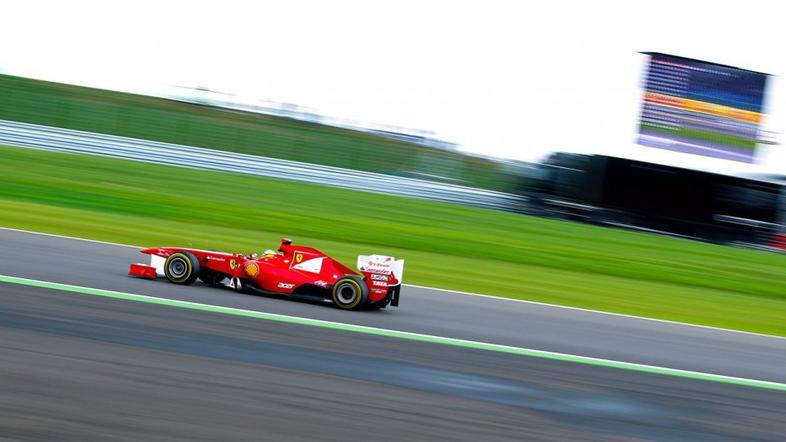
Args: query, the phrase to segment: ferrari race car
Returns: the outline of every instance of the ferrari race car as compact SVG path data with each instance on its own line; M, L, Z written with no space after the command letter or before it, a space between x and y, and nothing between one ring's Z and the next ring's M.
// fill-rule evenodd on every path
M291 244L291 240L283 238L277 251L269 250L259 255L247 255L174 247L142 248L141 253L150 255L150 265L135 263L130 266L129 272L131 276L153 279L163 276L171 283L188 285L199 279L206 284L214 286L227 286L240 291L254 290L267 294L281 294L296 297L314 298L331 301L339 308L350 310L383 308L389 305L398 306L403 273L404 261L381 255L359 255L357 264L359 273L313 248Z

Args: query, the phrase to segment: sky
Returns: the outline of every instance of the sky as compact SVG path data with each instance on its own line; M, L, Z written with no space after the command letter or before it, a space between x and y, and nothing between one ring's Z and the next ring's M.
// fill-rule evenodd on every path
M745 169L745 165L644 148L635 144L645 58L639 51L670 53L772 74L766 130L786 133L786 84L780 84L778 76L786 75L786 59L781 50L786 33L782 20L786 7L775 1L547 1L301 1L138 1L94 2L76 1L7 1L0 3L0 72L62 82L149 93L171 89L171 85L202 86L249 98L294 103L330 116L432 131L440 138L459 143L462 150L497 157L532 161L554 150L613 154L707 169ZM764 149L755 170L786 173L785 146Z

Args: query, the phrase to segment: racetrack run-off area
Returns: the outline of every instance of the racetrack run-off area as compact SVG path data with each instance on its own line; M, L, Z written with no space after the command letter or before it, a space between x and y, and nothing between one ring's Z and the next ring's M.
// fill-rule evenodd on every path
M0 225L115 242L145 245L179 245L240 252L260 251L277 243L281 236L291 236L297 242L314 246L346 262L353 262L358 254L377 253L404 258L407 262L406 283L508 297L777 335L785 336L786 256L513 214L270 179L94 157L53 153L15 148L0 148Z
M0 345L0 392L11 401L0 403L0 435L22 440L104 439L273 440L321 439L449 440L778 440L783 434L786 338L521 301L545 301L782 335L783 299L773 288L785 284L779 271L783 256L497 212L291 182L101 158L0 147L0 226L0 256L0 334L9 338ZM328 252L351 264L359 253L385 253L408 260L401 306L377 312L346 312L325 304L251 295L197 284L189 287L128 277L128 263L145 259L133 245L178 245L247 252L273 247L284 234ZM451 287L503 296L498 298L450 291ZM56 235L78 235L107 243ZM45 231L53 234L20 231L12 227Z

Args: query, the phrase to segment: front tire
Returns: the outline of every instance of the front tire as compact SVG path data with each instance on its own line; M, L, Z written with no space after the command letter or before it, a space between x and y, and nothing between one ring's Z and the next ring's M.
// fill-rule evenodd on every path
M169 282L177 284L188 285L192 284L196 279L200 272L200 266L197 258L192 254L188 252L175 252L166 259L164 266L164 270L165 276Z
M363 279L355 275L346 275L335 282L332 288L332 298L335 305L339 308L347 310L355 310L364 307L368 302L368 291Z

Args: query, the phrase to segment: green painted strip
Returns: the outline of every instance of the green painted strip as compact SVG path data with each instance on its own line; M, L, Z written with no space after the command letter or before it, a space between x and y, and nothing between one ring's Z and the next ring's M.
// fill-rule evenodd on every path
M489 351L539 358L657 374L782 391L786 391L786 384L774 382L720 375L596 358L475 341L365 326L285 315L190 302L65 284L0 275L0 282L51 289L68 292L139 302L253 318L316 327L445 345Z

